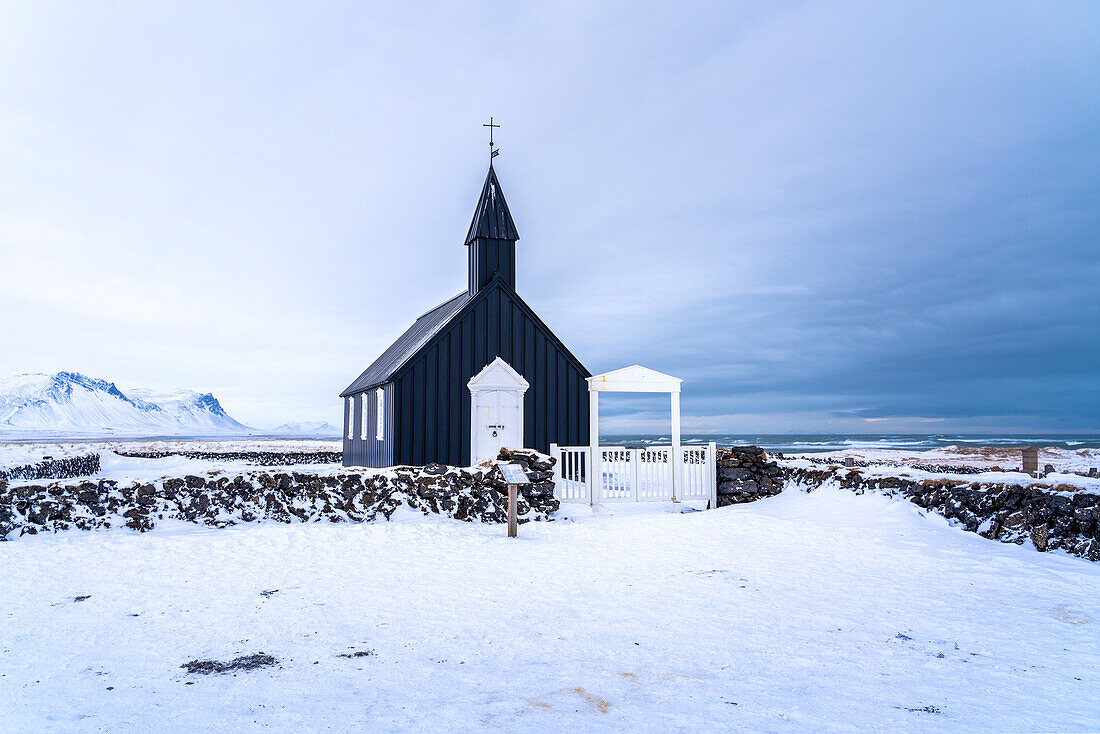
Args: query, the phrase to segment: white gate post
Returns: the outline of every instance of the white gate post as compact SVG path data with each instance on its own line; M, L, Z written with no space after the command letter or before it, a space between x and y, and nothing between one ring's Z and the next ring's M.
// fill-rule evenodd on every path
M552 442L550 445L550 456L555 459L553 468L554 484L554 498L561 499L559 488L559 479L564 477L560 450L557 444Z
M710 493L710 509L717 509L717 488L716 465L716 442L708 442L708 470Z
M672 481L672 502L679 502L679 489L681 478L681 466L682 462L681 447L680 404L679 390L671 392L672 439L673 450Z
M598 505L598 495L602 494L602 480L600 476L600 461L598 415L598 391L592 389L593 385L589 382L590 410L590 450L588 480L589 495L590 505Z

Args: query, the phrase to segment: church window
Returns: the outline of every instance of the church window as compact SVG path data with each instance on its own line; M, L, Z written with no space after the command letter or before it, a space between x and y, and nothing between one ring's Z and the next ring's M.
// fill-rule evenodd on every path
M377 414L376 423L376 440L384 440L384 416L385 398L383 388L376 389Z
M360 439L365 441L368 437L368 428L369 424L368 415L368 400L366 394L361 394L359 398L360 400L361 426Z
M347 409L346 413L347 417L347 429L346 434L348 439L354 439L354 397L347 397Z

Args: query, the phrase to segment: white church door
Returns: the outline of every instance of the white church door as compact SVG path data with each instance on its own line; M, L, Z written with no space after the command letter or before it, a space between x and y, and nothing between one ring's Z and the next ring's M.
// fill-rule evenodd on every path
M522 448L522 394L497 390L473 393L476 404L473 409L476 415L474 463L487 459L495 459L499 454L500 447Z
M502 447L517 449L523 447L523 407L524 395L529 386L525 379L506 362L499 357L469 381L468 386L471 391L471 460L474 464L487 459L496 459Z

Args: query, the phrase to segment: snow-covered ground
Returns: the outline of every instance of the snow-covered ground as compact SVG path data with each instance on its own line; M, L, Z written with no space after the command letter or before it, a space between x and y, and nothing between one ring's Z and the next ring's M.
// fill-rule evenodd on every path
M857 471L865 477L880 477L897 476L915 480L940 480L945 479L968 483L995 484L1006 484L1037 487L1045 490L1069 493L1085 490L1100 494L1100 477L1090 477L1064 470L1055 472L1041 477L1033 477L1021 471L1003 471L991 470L974 473L955 473L948 471L930 471L903 464L883 463L844 469L841 458L834 466L839 465L838 474L842 476L848 471ZM790 458L778 459L777 463L782 466L810 469L823 469L824 464L812 462L803 455Z
M0 545L0 719L10 731L282 730L451 731L708 731L738 728L750 731L1060 731L1100 730L1100 565L990 541L954 528L903 501L824 488L809 494L790 492L752 504L682 515L651 508L596 513L577 508L559 522L524 525L514 541L501 528L404 515L393 522L358 525L254 525L215 530L180 525L142 534L122 530L27 537ZM273 667L220 675L190 674L179 666L194 660L229 660L261 651L280 661Z
M47 441L0 442L0 468L39 462L45 457L60 458L112 451L134 452L209 452L220 453L243 452L342 452L342 442L338 440L304 439L254 439L200 439L124 440Z
M939 448L909 450L870 448L847 449L829 452L787 453L787 457L809 457L840 462L849 457L859 461L882 462L898 465L913 464L963 466L985 468L1020 469L1022 460L1021 448L1015 447L998 447L953 445ZM1051 464L1057 471L1086 472L1092 467L1100 467L1100 449L1092 448L1068 449L1056 447L1039 447L1038 462L1041 469L1046 464Z
M875 449L850 449L834 452L785 454L785 458L778 461L781 465L808 468L822 468L822 461L843 465L845 457L872 464L855 468L865 476L899 476L915 479L950 479L971 483L1000 483L1039 487L1049 490L1100 492L1100 477L1083 477L1091 468L1100 467L1100 449L1085 448L1074 450L1050 447L1039 450L1039 466L1052 465L1055 471L1037 479L1021 471L1022 456L1019 448L951 446L919 451ZM978 473L959 474L948 471L932 472L913 466L966 467L985 470Z

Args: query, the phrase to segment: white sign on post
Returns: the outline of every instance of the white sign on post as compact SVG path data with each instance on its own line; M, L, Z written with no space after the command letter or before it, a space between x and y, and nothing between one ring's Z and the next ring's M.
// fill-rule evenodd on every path
M529 483L529 479L523 469L519 464L502 464L500 467L506 483L511 484L522 484Z
M517 537L518 531L517 485L529 483L529 479L521 466L517 464L500 464L500 469L508 486L508 515L507 520L508 526L507 537Z

